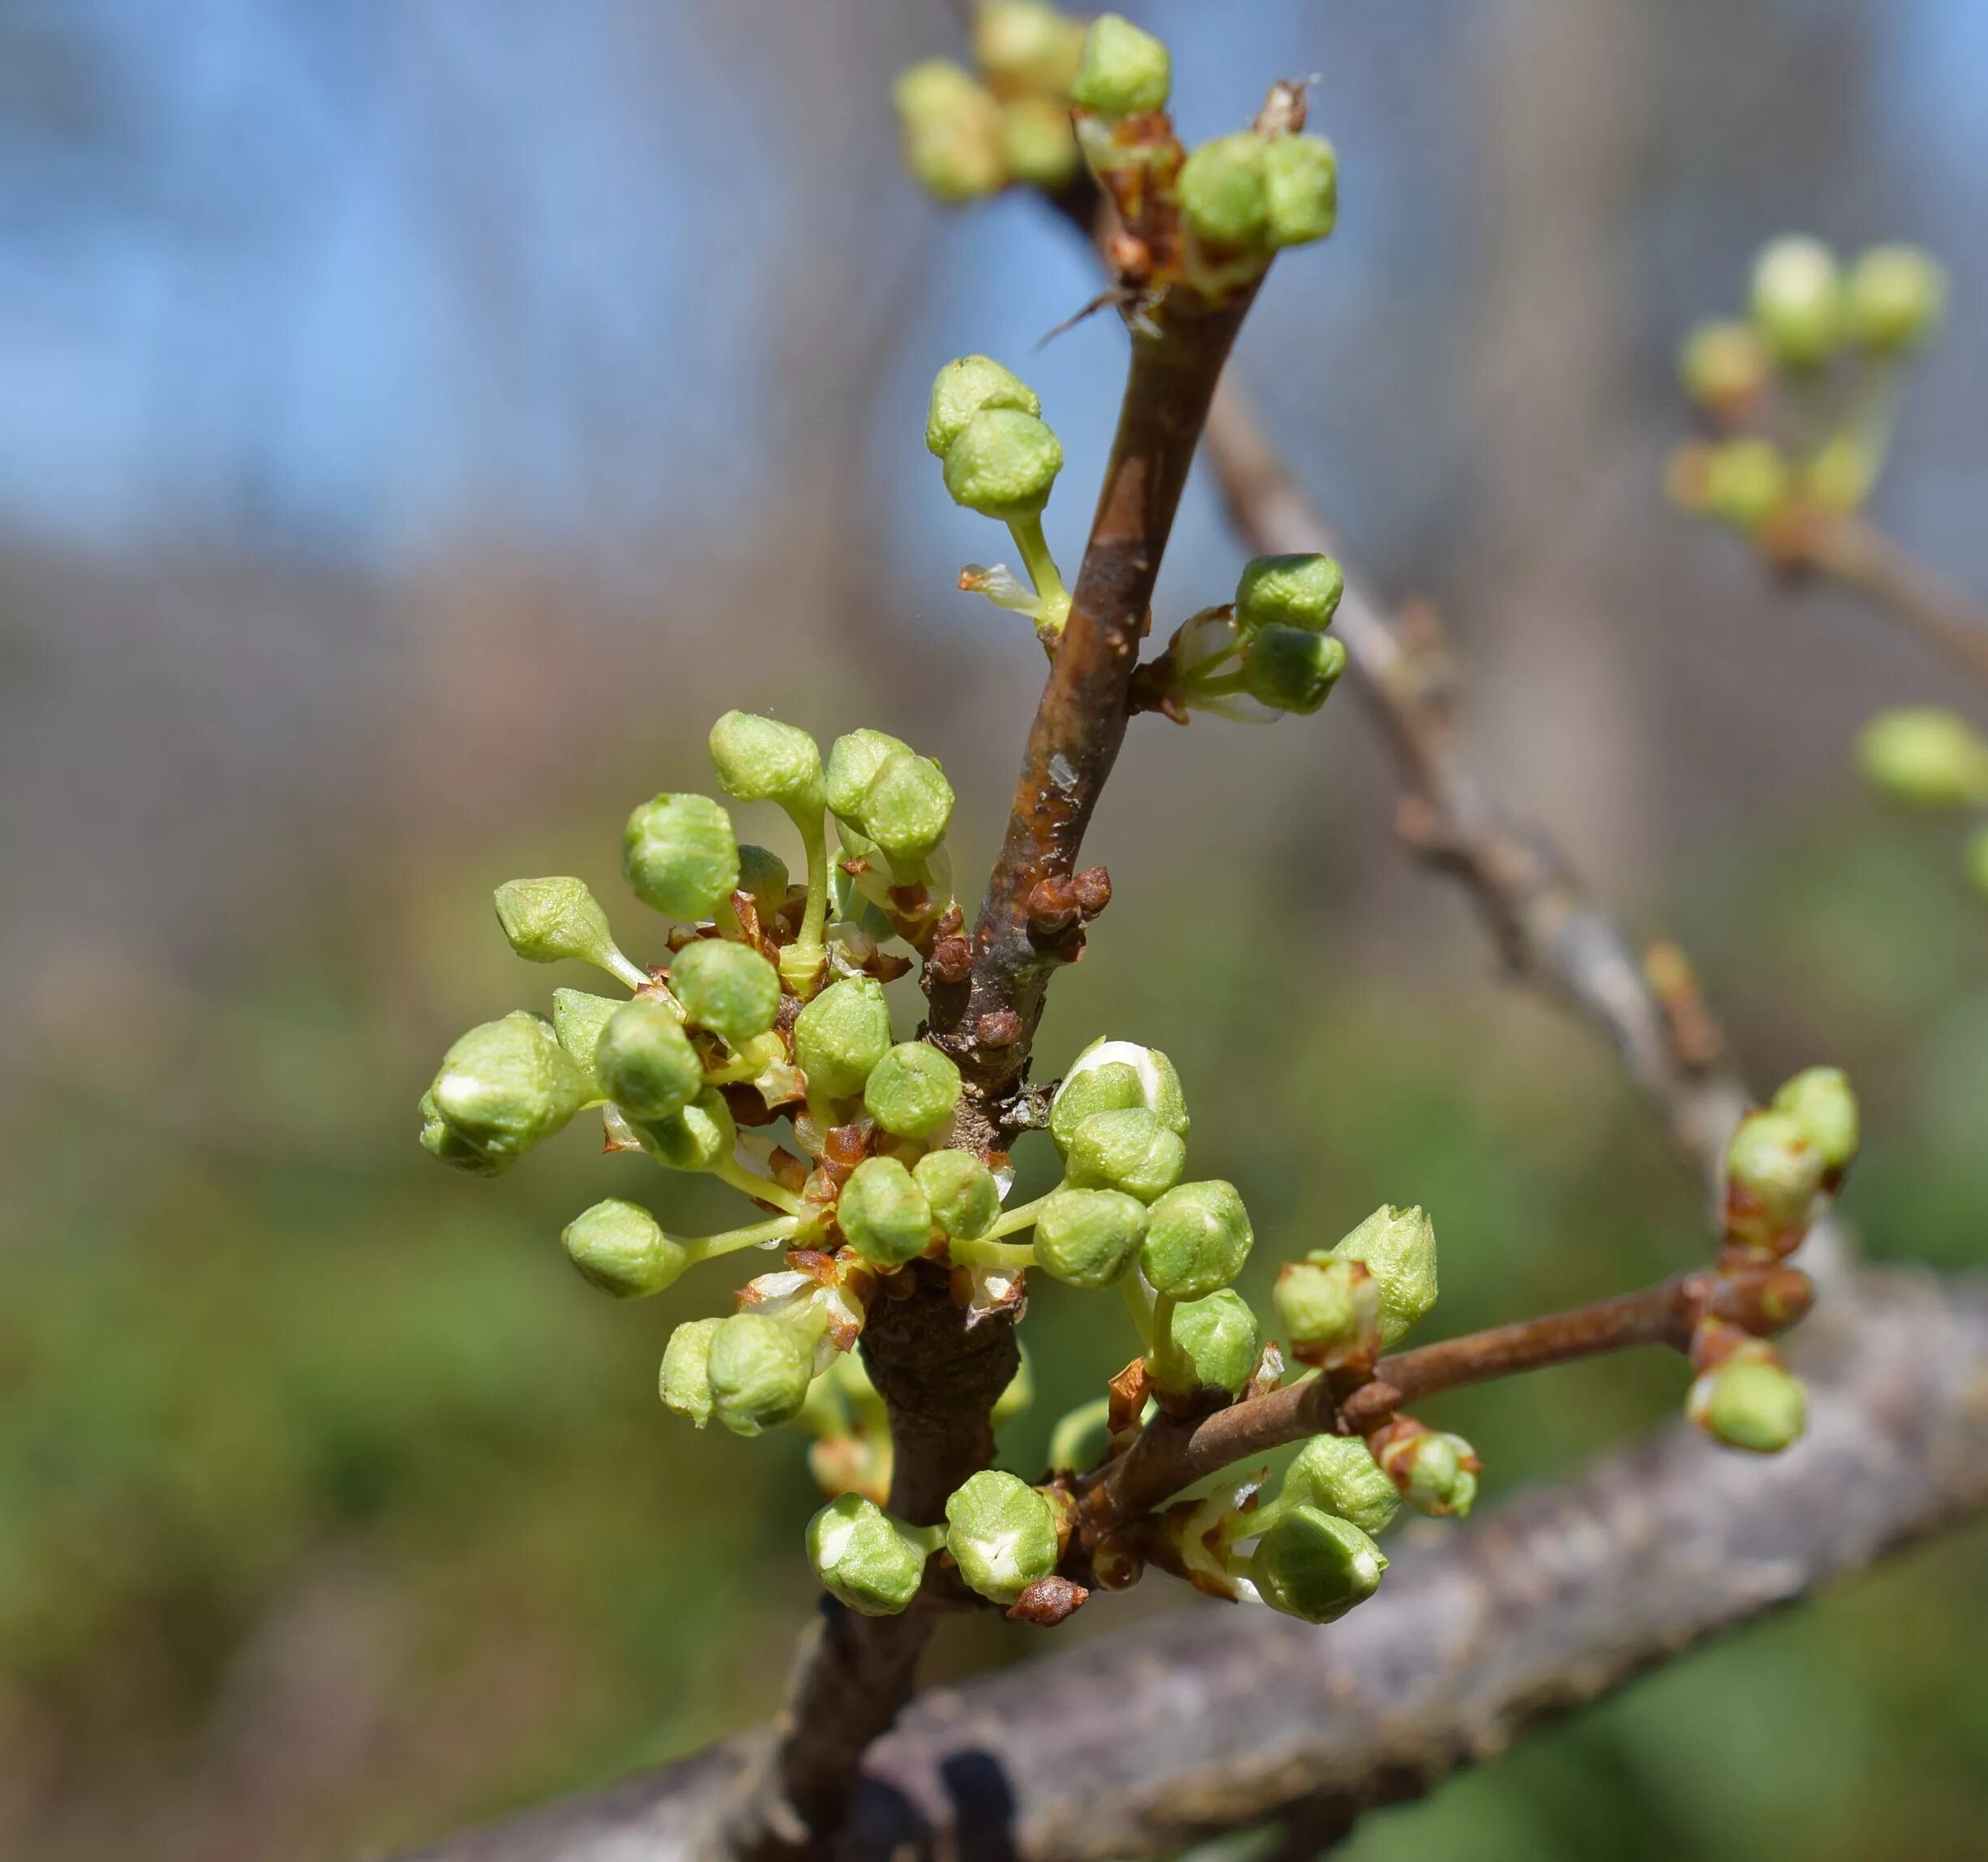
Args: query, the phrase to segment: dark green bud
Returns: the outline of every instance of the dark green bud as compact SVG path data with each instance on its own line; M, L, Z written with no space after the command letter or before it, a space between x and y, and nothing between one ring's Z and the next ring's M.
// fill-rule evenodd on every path
M1316 553L1257 557L1245 565L1237 586L1235 605L1237 626L1246 633L1264 626L1275 623L1318 632L1330 625L1343 593L1343 576L1338 563L1330 557Z
M892 1044L889 1012L881 984L868 976L841 979L815 997L799 1014L794 1029L794 1059L807 1077L811 1092L831 1099L845 1099L860 1093L869 1075Z
M1322 1624L1335 1620L1377 1590L1388 1560L1365 1532L1351 1522L1306 1505L1282 1513L1261 1537L1249 1560L1249 1575L1261 1599L1273 1609L1306 1621Z
M662 1402L674 1412L685 1417L701 1430L709 1423L713 1410L709 1366L713 1340L723 1321L714 1317L679 1323L671 1333L661 1367L659 1385Z
M1096 1288L1115 1284L1130 1269L1146 1230L1147 1210L1138 1199L1116 1189L1069 1189L1054 1191L1043 1203L1036 1221L1034 1243L1037 1264L1054 1278L1079 1287Z
M880 1128L895 1136L924 1141L936 1136L950 1124L962 1094L959 1068L948 1055L923 1042L911 1042L894 1045L882 1055L869 1075L864 1089L865 1108Z
M438 1160L469 1174L491 1177L501 1173L514 1158L487 1157L461 1136L443 1119L431 1090L423 1094L418 1106L422 1124L418 1140L422 1148Z
M1871 248L1859 255L1850 267L1846 288L1846 320L1851 339L1865 348L1883 353L1902 353L1917 346L1936 329L1945 310L1946 280L1943 268L1923 249L1907 245L1887 245Z
M1015 409L989 409L973 415L945 456L943 477L949 493L961 506L1005 521L1036 515L1044 507L1063 464L1063 451L1053 431L1039 417Z
M1861 1141L1859 1107L1845 1073L1838 1068L1821 1066L1807 1068L1786 1081L1774 1095L1772 1108L1793 1118L1808 1141L1819 1154L1827 1171L1842 1171L1855 1158Z
M707 1371L712 1414L735 1433L750 1437L791 1420L802 1409L813 1371L811 1344L793 1328L758 1313L739 1312L720 1321L710 1339Z
M587 1097L587 1083L544 1020L521 1010L470 1029L448 1050L425 1102L460 1142L501 1167L564 1127ZM437 1156L448 1149L439 1137L432 1142L423 1141Z
M1259 629L1248 641L1243 669L1244 684L1249 695L1275 710L1308 716L1321 708L1344 670L1347 655L1343 644L1335 637L1284 625L1268 625Z
M637 1119L632 1123L645 1151L669 1168L690 1172L712 1171L732 1156L736 1141L736 1124L725 1098L716 1088L701 1089L694 1101L671 1116L658 1119Z
M1400 1505L1400 1493L1362 1441L1352 1436L1319 1436L1309 1441L1287 1469L1279 1495L1349 1521L1369 1535L1377 1535L1392 1521Z
M1186 1161L1185 1143L1142 1104L1126 1110L1095 1113L1078 1125L1065 1156L1067 1178L1071 1187L1118 1188L1149 1204L1180 1181Z
M709 733L709 750L722 788L741 801L773 801L790 812L820 811L823 806L824 769L818 747L807 731L776 721L735 710L721 716Z
M1800 1382L1769 1355L1742 1351L1695 1380L1688 1408L1695 1422L1725 1445L1759 1453L1776 1453L1791 1445L1805 1431L1806 1415L1806 1394Z
M638 987L645 978L643 972L617 948L603 909L583 881L571 876L512 880L497 888L494 901L501 927L515 952L529 961L546 963L569 958L590 963Z
M1198 237L1210 246L1231 250L1250 249L1264 243L1269 230L1269 204L1266 173L1266 143L1253 133L1245 132L1218 138L1192 151L1183 165L1177 181L1181 214Z
M1054 1573L1060 1554L1055 1515L1048 1499L1013 1475L987 1469L974 1475L946 1500L946 1546L967 1586L977 1594L1003 1606L1011 1605L1030 1584Z
M667 1119L692 1102L704 1084L701 1062L672 1008L653 997L641 997L622 1005L602 1029L594 1052L595 1072L605 1093L635 1119Z
M1894 708L1879 713L1866 724L1857 739L1857 759L1867 779L1892 800L1917 807L1932 808L1977 805L1988 800L1988 747L1970 723L1952 710L1930 706Z
M730 817L716 802L703 795L663 794L633 810L624 828L623 867L629 884L641 901L674 918L692 922L715 918L739 885L739 854Z
M1393 1344L1434 1306L1438 1291L1437 1253L1432 1221L1418 1205L1402 1209L1383 1205L1330 1251L1334 1258L1365 1262L1379 1295L1381 1333L1384 1343Z
M606 1023L625 1004L623 999L606 997L563 987L553 992L553 1025L559 1043L589 1080L593 1079L596 1050Z
M1054 1426L1048 1446L1049 1467L1056 1471L1085 1472L1099 1464L1110 1446L1109 1419L1112 1398L1102 1395L1066 1413Z
M1086 36L1070 94L1074 103L1103 117L1113 118L1165 109L1170 94L1171 60L1166 45L1116 14L1106 13L1093 21Z
M1133 1042L1099 1038L1083 1051L1066 1073L1052 1102L1050 1129L1060 1153L1067 1156L1078 1128L1095 1113L1142 1106L1155 1113L1169 1130L1185 1138L1190 1125L1177 1072L1163 1053Z
M895 1267L923 1254L932 1239L932 1212L924 1192L903 1163L891 1157L870 1157L857 1166L842 1189L837 1207L838 1222L847 1242L866 1259L884 1267Z
M1253 1241L1253 1231L1242 1201L1232 1185L1221 1179L1178 1185L1159 1198L1149 1210L1147 1232L1139 1255L1142 1270L1155 1291L1184 1301L1202 1299L1228 1284L1242 1270Z
M927 1196L933 1218L949 1240L968 1241L979 1239L995 1224L1000 1210L1000 1189L991 1170L979 1158L966 1151L946 1149L928 1153L912 1168L915 1179Z
M1785 236L1768 244L1757 257L1752 276L1751 308L1754 324L1770 351L1784 364L1797 367L1815 366L1830 359L1843 340L1844 309L1842 277L1836 255L1821 242L1802 236Z
M927 1555L922 1547L876 1505L854 1494L843 1494L816 1513L808 1526L807 1542L810 1565L825 1590L857 1614L871 1616L896 1615L906 1608L920 1586Z
M1325 238L1335 229L1337 210L1336 154L1330 141L1317 135L1299 134L1277 138L1266 145L1262 164L1268 214L1267 242L1272 248L1287 248Z
M690 1256L683 1245L666 1235L647 1209L620 1199L606 1199L586 1209L563 1231L561 1241L576 1269L590 1282L619 1299L639 1298L658 1292L671 1286L690 1264Z
M703 938L679 951L671 967L670 983L691 1024L709 1029L735 1050L773 1026L781 999L779 977L776 969L756 951L723 940Z
M1153 1364L1155 1380L1164 1388L1217 1389L1237 1397L1254 1372L1259 1357L1260 1341L1256 1317L1246 1303L1230 1289L1223 1289L1202 1299L1176 1305L1170 1320L1170 1354ZM1177 1385L1173 1375L1176 1367L1187 1376Z

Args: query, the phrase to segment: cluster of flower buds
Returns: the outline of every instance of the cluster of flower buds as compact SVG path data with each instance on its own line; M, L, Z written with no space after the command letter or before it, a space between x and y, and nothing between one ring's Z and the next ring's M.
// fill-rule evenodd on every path
M1160 661L1159 706L1179 720L1196 710L1247 721L1264 721L1283 713L1310 714L1322 708L1346 666L1344 644L1327 633L1343 596L1344 579L1332 558L1310 553L1251 559L1242 571L1232 603L1198 612L1177 629Z
M1897 708L1879 713L1865 726L1857 742L1857 760L1867 780L1886 798L1908 807L1929 811L1988 809L1988 743L1972 724L1953 711L1934 706ZM1967 843L1964 862L1969 878L1977 890L1988 894L1988 824L1975 829Z
M1690 333L1680 353L1679 376L1686 392L1720 431L1719 440L1681 447L1671 459L1667 485L1677 503L1726 521L1781 561L1800 562L1810 519L1861 507L1876 483L1887 451L1903 364L1935 333L1944 309L1945 275L1930 255L1910 245L1881 245L1861 252L1847 266L1823 242L1802 235L1772 241L1754 259L1748 319L1704 323Z
M1799 1248L1832 1198L1859 1147L1860 1132L1857 1103L1845 1076L1835 1068L1816 1066L1784 1083L1769 1105L1744 1116L1728 1145L1720 1275L1749 1291L1745 1320L1709 1314L1698 1321L1690 1344L1695 1376L1686 1409L1692 1420L1727 1445L1761 1453L1776 1453L1799 1437L1806 1421L1806 1399L1800 1383L1782 1366L1765 1336L1799 1316L1810 1295L1806 1279L1782 1265Z

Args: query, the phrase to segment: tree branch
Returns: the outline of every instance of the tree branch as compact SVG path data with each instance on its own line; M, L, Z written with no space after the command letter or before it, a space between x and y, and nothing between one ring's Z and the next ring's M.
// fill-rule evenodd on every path
M1806 540L1806 560L1870 598L1977 683L1988 687L1988 614L1960 589L1931 570L1860 516L1847 513L1816 523Z

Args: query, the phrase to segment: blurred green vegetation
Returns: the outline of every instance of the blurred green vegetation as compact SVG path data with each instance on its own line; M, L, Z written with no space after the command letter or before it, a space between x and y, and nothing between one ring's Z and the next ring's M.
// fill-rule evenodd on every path
M798 1439L751 1445L674 1423L653 1398L655 1364L675 1318L722 1306L725 1275L708 1270L658 1303L618 1308L570 1273L553 1238L611 1175L688 1226L723 1218L726 1192L593 1153L585 1122L496 1185L439 1171L413 1147L411 1105L460 1024L580 978L515 965L479 902L508 853L483 847L396 880L390 910L331 884L306 902L315 932L221 985L109 960L49 999L34 1087L10 1133L15 1239L0 1260L0 1849L57 1862L126 1857L339 1856L396 1844L686 1750L767 1711L810 1595L798 1548L812 1500ZM1494 981L1456 902L1432 886L1428 910L1456 915L1446 941L1399 953L1335 905L1329 866L1273 862L1251 892L1134 848L1088 961L1058 982L1037 1072L1045 1077L1097 1032L1153 1041L1179 1063L1193 1109L1193 1168L1242 1185L1259 1227L1253 1297L1284 1254L1335 1237L1382 1200L1426 1203L1442 1237L1442 1330L1606 1294L1703 1256L1697 1197L1592 1038ZM1976 1856L1988 1804L1978 1527L1669 1670L1416 1805L1373 1818L1348 1851L1363 1862L1493 1856ZM1759 844L1715 846L1666 888L1667 908L1759 1079L1825 1055L1850 1066L1866 1095L1871 1140L1847 1202L1876 1252L1963 1266L1982 1258L1988 1006L1982 917L1929 834L1841 811ZM1675 1412L1682 1368L1656 1355L1564 1370L1430 1406L1482 1447L1491 1499ZM1117 1302L1038 1288L1028 1328L1041 1393L1004 1453L1032 1475L1059 1409L1089 1396L1132 1349ZM963 1625L938 1653L943 1672L1041 1647L1005 1625ZM1172 1597L1087 1610L1064 1635L1099 1633ZM641 914L604 873L591 873L638 952ZM542 865L552 828L516 860Z

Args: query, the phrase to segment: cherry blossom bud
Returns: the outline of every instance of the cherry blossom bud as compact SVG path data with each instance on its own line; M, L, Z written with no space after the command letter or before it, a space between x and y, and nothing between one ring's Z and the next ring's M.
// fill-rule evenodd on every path
M708 1368L713 1338L723 1321L714 1317L679 1323L671 1332L662 1363L659 1381L662 1400L671 1410L683 1416L701 1429L707 1425L713 1410Z
M1855 1158L1860 1145L1859 1107L1845 1073L1837 1067L1819 1066L1806 1069L1787 1081L1773 1096L1772 1108L1793 1118L1810 1144L1819 1152L1827 1171L1841 1173Z
M932 1218L949 1240L970 1241L983 1237L999 1218L1000 1205L1000 1189L992 1172L980 1158L966 1151L949 1149L933 1151L919 1159L913 1169L914 1178L928 1198Z
M1218 1179L1178 1185L1157 1199L1150 1209L1146 1234L1140 1252L1141 1270L1156 1291L1183 1300L1201 1299L1232 1282L1241 1270L1253 1244L1253 1232L1245 1206L1233 1185Z
M1129 1270L1146 1231L1147 1210L1138 1199L1116 1189L1057 1189L1044 1200L1037 1215L1034 1242L1037 1264L1053 1278L1078 1287L1097 1288L1115 1284Z
M893 1136L920 1141L934 1138L951 1123L962 1088L958 1067L948 1055L925 1042L913 1042L897 1044L885 1053L870 1074L864 1089L864 1106L878 1126Z
M1754 324L1771 352L1784 364L1797 368L1818 366L1832 357L1843 339L1844 310L1843 282L1836 256L1824 243L1804 236L1785 236L1764 247L1756 259L1752 277L1751 307Z
M1185 1138L1190 1125L1177 1072L1163 1052L1131 1042L1100 1038L1084 1050L1067 1072L1052 1102L1050 1129L1059 1151L1067 1156L1079 1127L1095 1113L1142 1106L1155 1114L1168 1128Z
M954 793L936 761L906 751L887 757L878 768L863 795L859 826L895 863L914 863L928 858L944 838L954 804Z
M972 41L975 60L989 81L1004 95L1034 92L1060 96L1068 94L1082 56L1085 27L1041 0L983 0L973 17Z
M1177 181L1182 216L1199 238L1210 246L1226 250L1249 250L1264 243L1269 229L1269 203L1265 169L1266 144L1254 133L1244 132L1216 139L1192 151L1183 165Z
M762 923L777 914L785 904L790 884L790 871L785 861L776 853L752 843L739 843L739 878L737 888L748 892Z
M529 961L542 963L571 959L588 962L639 988L646 974L622 953L615 943L604 910L583 881L569 876L509 881L497 889L494 900L499 922L515 952Z
M1478 1491L1478 1460L1467 1441L1455 1435L1424 1429L1420 1433L1404 1433L1381 1450L1377 1459L1413 1510L1437 1517L1467 1515L1473 1506Z
M1379 1293L1381 1333L1383 1343L1393 1344L1432 1308L1437 1297L1437 1263L1433 1222L1419 1205L1401 1209L1383 1205L1330 1251L1335 1259L1365 1262Z
M1167 1349L1150 1359L1154 1383L1160 1389L1188 1394L1196 1389L1219 1389L1238 1396L1256 1369L1261 1339L1255 1316L1245 1301L1226 1287L1202 1299L1181 1303L1174 1308L1169 1323Z
M846 1099L860 1093L870 1073L892 1044L889 1012L881 984L867 976L845 978L823 991L799 1012L793 1030L795 1061L807 1076L811 1092L831 1099Z
M564 1127L586 1098L586 1080L559 1043L551 1026L538 1016L516 1011L469 1030L449 1048L424 1103L423 1145L446 1162L470 1168L465 1150L484 1159L493 1174Z
M944 480L949 493L958 504L1005 521L1034 515L1043 510L1063 464L1063 450L1052 430L1038 417L1013 409L989 408L972 416L945 455Z
M1799 1240L1807 1225L1827 1166L1823 1152L1798 1116L1784 1111L1757 1111L1743 1117L1729 1143L1725 1158L1727 1184L1726 1224L1729 1238L1740 1245L1782 1252Z
M739 858L731 819L716 802L703 795L662 794L633 810L624 828L623 865L625 876L639 898L658 910L688 922L713 918L739 884Z
M1257 557L1246 563L1237 585L1235 604L1237 624L1246 634L1266 625L1279 624L1317 632L1330 626L1343 594L1343 577L1339 564L1331 557L1313 553Z
M552 1021L556 1038L573 1062L590 1081L594 1080L594 1058L600 1037L607 1022L623 1004L623 999L605 997L579 991L562 988L554 991Z
M1015 181L1052 191L1061 187L1075 174L1082 160L1066 105L1056 97L1024 96L1004 105L1000 118L1000 146L1006 169Z
M718 1035L734 1050L773 1027L782 995L778 970L756 951L724 940L700 939L679 951L671 966L670 982L689 1022Z
M1737 413L1758 399L1767 385L1772 366L1759 335L1749 323L1729 320L1703 323L1690 332L1679 353L1678 375L1684 391L1695 402L1722 415Z
M1323 137L1309 133L1279 137L1265 145L1263 165L1268 219L1266 243L1273 248L1286 248L1314 242L1329 236L1335 226L1338 205L1336 155L1332 144Z
M906 165L915 179L940 200L957 203L982 198L997 191L1007 181L1000 147L1000 110L994 96L964 70L949 61L936 59L922 62L902 73L893 87L893 100L899 118Z
M422 1094L418 1106L422 1122L418 1141L422 1149L439 1161L469 1174L486 1176L499 1175L516 1158L488 1156L469 1142L442 1117L431 1090Z
M1866 778L1892 800L1930 809L1988 803L1988 747L1972 725L1956 713L1942 707L1898 708L1880 713L1865 726L1857 741L1857 759Z
M818 817L823 805L823 767L819 749L811 735L797 727L734 709L718 719L709 736L709 749L721 786L735 798L748 801L773 801L792 814L811 811Z
M1094 1114L1078 1126L1065 1155L1067 1180L1073 1188L1120 1189L1149 1204L1180 1181L1187 1159L1184 1141L1142 1104L1128 1109Z
M1377 1590L1388 1560L1371 1539L1353 1522L1308 1506L1299 1506L1281 1514L1262 1535L1249 1560L1249 1577L1262 1600L1274 1609L1306 1621L1322 1624L1335 1620Z
M893 1616L906 1608L919 1588L928 1553L917 1540L875 1504L846 1492L816 1512L806 1530L809 1562L823 1587L853 1612L868 1616Z
M1071 92L1074 103L1103 117L1112 118L1165 109L1170 92L1172 62L1166 45L1118 15L1107 12L1093 21L1085 39Z
M930 452L943 460L975 414L989 409L1008 409L1039 417L1042 405L1035 390L1000 364L983 354L960 357L942 366L936 377L929 396L924 439ZM849 769L860 791L888 751L908 749L901 741L866 729L840 738L831 753L830 806L838 815L850 811L835 798L833 766L844 745L850 746Z
M1787 1448L1803 1433L1806 1419L1806 1396L1801 1384L1762 1346L1757 1351L1742 1348L1694 1380L1686 1411L1698 1425L1725 1445L1759 1453L1776 1453Z
M640 1298L658 1292L671 1286L690 1264L690 1255L682 1244L667 1235L649 1211L632 1202L611 1198L595 1204L568 1225L560 1239L576 1269L590 1282L619 1299Z
M706 1087L675 1115L660 1119L637 1119L632 1123L644 1150L669 1168L690 1172L713 1171L733 1156L737 1138L736 1125L726 1100L715 1088Z
M895 1158L872 1157L859 1164L841 1190L837 1211L838 1224L849 1243L865 1258L883 1267L896 1267L923 1254L932 1239L932 1214L929 1201L910 1171Z
M1846 321L1852 340L1879 353L1900 353L1917 347L1936 330L1944 313L1947 279L1943 268L1922 248L1894 243L1870 248L1857 255L1849 268L1846 288Z
M1390 1523L1399 1509L1401 1496L1393 1481L1382 1471L1364 1442L1352 1436L1320 1436L1310 1440L1289 1466L1279 1495L1348 1520L1369 1535L1377 1535Z
M719 1321L710 1338L706 1368L712 1415L735 1432L749 1438L792 1419L801 1410L813 1372L811 1342L795 1328L756 1312L735 1313Z
M1744 533L1755 533L1780 509L1790 490L1791 476L1786 460L1770 441L1746 436L1710 448L1702 497L1703 507Z
M1330 1367L1340 1363L1370 1362L1377 1356L1382 1336L1379 1282L1361 1262L1317 1251L1301 1261L1285 1264L1273 1288L1273 1300L1294 1355L1302 1362Z
M1248 641L1243 667L1244 684L1249 695L1275 710L1308 716L1321 708L1344 670L1347 657L1344 644L1338 639L1289 626L1273 625L1260 628Z
M1055 1514L1046 1497L1011 1474L988 1469L971 1475L945 1502L946 1547L958 1566L962 1580L977 1594L1003 1606L1012 1604L1028 1586L1054 1573L1060 1553Z
M622 1005L602 1029L594 1055L595 1072L604 1091L633 1119L666 1119L688 1106L703 1086L702 1063L671 1008L652 997L642 997Z
M1052 1430L1048 1446L1048 1465L1058 1472L1086 1472L1102 1460L1110 1444L1109 1418L1112 1398L1103 1395L1072 1410L1060 1418Z

